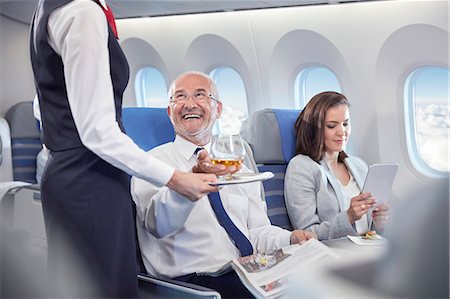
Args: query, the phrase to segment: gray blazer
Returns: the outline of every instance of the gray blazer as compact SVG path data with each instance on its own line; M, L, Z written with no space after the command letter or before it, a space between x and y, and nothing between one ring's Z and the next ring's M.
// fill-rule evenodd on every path
M341 186L334 175L329 168L325 160L320 161L320 165L308 156L300 154L290 160L289 164L286 171L284 192L287 209L290 220L294 228L316 232L320 240L332 239L357 234L355 227L350 224L346 211L348 207L344 205L344 199ZM347 157L344 162L351 173L360 189L362 189L368 170L367 164L359 158L355 157ZM369 225L372 221L371 216L368 215Z

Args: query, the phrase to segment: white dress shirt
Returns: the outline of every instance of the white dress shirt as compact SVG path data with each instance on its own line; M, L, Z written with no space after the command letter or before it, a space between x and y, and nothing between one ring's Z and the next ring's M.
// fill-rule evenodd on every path
M350 179L346 186L344 185L338 180L342 187L342 191L346 207L350 207L351 199L361 193L361 191L358 186L350 171L347 173L349 173ZM368 221L367 214L364 214L360 219L355 221L355 227L358 234L362 234L368 232L369 230L369 226Z
M113 89L110 74L108 43L108 26L106 18L101 8L92 0L75 0L51 12L48 22L49 42L53 49L61 56L64 66L68 99L75 124L84 146L109 163L130 174L144 179L158 186L163 186L169 181L175 169L169 166L141 150L128 136L121 131L116 121L114 104Z
M159 188L138 178L132 178L132 196L137 206L138 234L141 249L146 270L151 274L157 276L175 277L196 272L213 272L218 270L225 264L235 258L239 257L239 251L233 243L225 230L218 222L214 212L206 196L194 203L166 187ZM291 232L271 225L266 213L261 197L259 183L227 185L220 189L220 196L225 209L234 223L249 239L256 250L261 252L269 251L289 245ZM197 161L194 152L197 146L177 136L174 142L164 144L151 150L150 153L181 171L190 171ZM250 172L247 168L243 167L242 172Z

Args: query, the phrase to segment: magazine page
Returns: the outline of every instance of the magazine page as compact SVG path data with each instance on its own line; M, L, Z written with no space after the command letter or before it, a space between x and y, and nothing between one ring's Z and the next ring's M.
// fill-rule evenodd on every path
M285 248L266 253L259 253L237 259L232 261L232 265L235 270L246 287L258 298L274 298L280 296L286 291L289 282L288 277L291 272L297 268L326 257L337 258L339 257L334 253L325 245L316 239L312 239L302 245L292 245Z

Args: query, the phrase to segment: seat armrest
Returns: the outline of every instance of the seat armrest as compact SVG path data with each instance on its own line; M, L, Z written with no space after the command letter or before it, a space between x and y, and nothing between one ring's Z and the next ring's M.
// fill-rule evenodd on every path
M1 143L0 150L0 154L1 158L0 163L0 182L11 181L13 180L12 162L11 149L11 143L10 128L7 122L4 118L0 117L0 139Z
M210 298L221 299L221 295L216 291L212 289L205 287L185 282L164 278L156 278L143 273L138 274L138 279L140 282L140 290L146 292L146 284L142 285L142 282L152 284L164 288L157 290L156 289L157 295L166 297L179 298L186 298L190 297L195 298ZM153 287L151 291L154 295L155 290Z

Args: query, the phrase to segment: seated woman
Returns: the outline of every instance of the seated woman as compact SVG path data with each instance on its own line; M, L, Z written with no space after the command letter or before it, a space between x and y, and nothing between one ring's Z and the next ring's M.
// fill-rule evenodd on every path
M383 231L390 213L389 205L376 205L376 200L371 193L361 193L368 168L365 162L356 157L348 156L344 151L351 132L349 108L350 104L344 95L336 92L322 92L313 97L301 113L295 123L296 139L296 154L289 163L285 178L285 194L287 210L292 224L295 229L303 229L317 233L319 240L333 239L349 235L363 234L372 229L379 232ZM367 213L370 208L376 206L371 214Z

